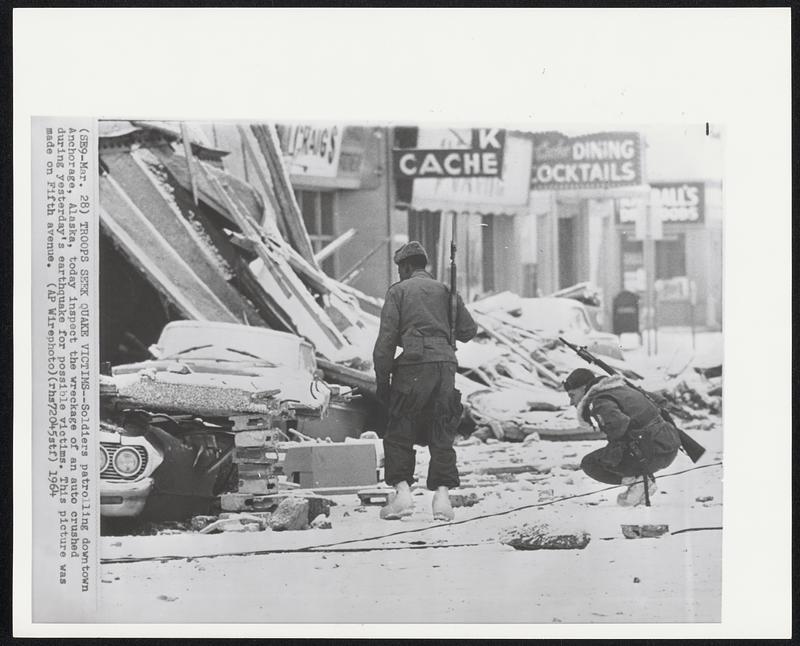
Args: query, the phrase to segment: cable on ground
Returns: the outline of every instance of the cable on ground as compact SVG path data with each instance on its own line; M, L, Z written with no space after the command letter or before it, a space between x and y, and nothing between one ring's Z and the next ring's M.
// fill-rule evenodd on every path
M254 550L193 556L183 556L171 555L147 557L125 557L105 559L100 559L100 564L128 563L150 561L161 561L224 557L233 556L252 556L292 553L305 553L319 551L336 551L341 552L361 550L339 550L331 549L345 545L383 539L401 535L423 532L444 527L449 527L494 517L506 515L529 509L542 507L573 499L582 498L618 488L623 485L612 485L596 490L562 497L496 512L485 514L464 519L393 532L376 536L356 538L332 543L297 548ZM721 461L666 474L659 475L659 479L672 477L698 470L723 465ZM723 529L720 527L710 527L706 528L689 528L672 532L671 535L694 531L714 529ZM430 548L434 545L400 547L396 549L423 548ZM441 545L436 547L445 547Z

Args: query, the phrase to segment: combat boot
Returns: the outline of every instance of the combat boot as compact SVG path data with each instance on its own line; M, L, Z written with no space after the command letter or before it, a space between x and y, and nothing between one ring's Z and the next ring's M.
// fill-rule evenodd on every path
M627 507L640 505L646 502L644 485L642 476L634 477L622 477L621 484L627 486L627 490L617 496L617 501L618 505ZM656 492L656 481L652 476L648 476L648 493L651 498Z
M411 494L409 484L404 481L395 485L395 493L386 505L381 508L380 513L380 518L386 520L398 520L404 517L410 516L413 512L414 503Z

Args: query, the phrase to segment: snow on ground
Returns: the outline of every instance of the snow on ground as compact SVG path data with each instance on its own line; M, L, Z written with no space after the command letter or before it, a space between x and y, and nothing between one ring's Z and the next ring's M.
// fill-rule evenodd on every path
M415 514L401 521L381 521L376 506L361 506L356 495L332 497L338 504L331 509L332 529L311 529L306 531L102 537L101 559L172 557L177 558L101 564L98 620L107 622L448 623L720 622L722 531L709 529L645 539L625 539L620 524L668 524L671 532L695 528L719 528L722 524L722 428L718 416L712 429L692 433L708 450L696 466L681 453L672 465L660 473L652 507L622 508L615 503L621 487L607 489L576 470L582 455L602 445L602 441L495 443L457 447L463 494L475 493L481 500L472 507L457 507L455 524L433 523L430 508L432 494L422 487L415 488ZM583 550L517 551L498 542L504 527L542 521L556 528L583 529L591 534L591 543ZM531 465L548 473L484 474L482 469ZM423 482L427 466L427 449L418 449L417 477ZM285 551L357 540L322 552ZM679 475L668 475L695 467L704 467ZM705 343L713 350L715 340L710 335Z
M419 529L423 531L340 546L341 552L254 555L102 564L98 620L114 622L216 622L239 621L278 622L593 622L720 621L721 532L712 529L652 539L624 539L619 524L668 524L671 531L697 527L719 527L722 523L721 466L712 466L674 477L660 476L652 508L620 508L615 501L619 488L548 505L443 527L431 520L429 491L417 489L415 514L404 521L380 521L377 506L361 507L355 495L334 497L339 504L330 511L333 529L280 532L194 534L103 538L102 558L170 556L190 557L263 550L285 550ZM482 499L476 506L457 508L457 521L538 504L539 500L597 491L605 487L568 468L601 442L541 442L526 445L505 443L459 447L459 462L463 471L479 465L542 464L553 466L549 475L509 475L507 481L480 475L488 486L463 488L460 493L476 492ZM584 550L520 552L497 542L505 526L544 520L555 527L586 529L593 539ZM709 449L700 464L718 463L718 430L695 434ZM663 474L692 467L682 454ZM420 450L418 476L424 476L427 450ZM361 548L404 548L412 549L357 551ZM696 502L698 496L714 496L712 501Z

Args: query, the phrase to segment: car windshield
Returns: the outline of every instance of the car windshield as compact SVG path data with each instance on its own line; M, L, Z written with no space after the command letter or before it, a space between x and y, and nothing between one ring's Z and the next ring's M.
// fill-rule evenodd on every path
M159 340L162 358L183 358L234 361L258 360L272 366L280 366L313 371L313 355L308 345L298 338L276 333L262 328L243 326L239 328L206 327L195 325L173 325L165 328Z

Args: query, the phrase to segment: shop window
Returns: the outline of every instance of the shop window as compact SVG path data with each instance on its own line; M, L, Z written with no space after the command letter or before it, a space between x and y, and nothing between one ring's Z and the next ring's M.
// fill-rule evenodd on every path
M656 258L656 279L668 279L686 276L685 234L681 233L667 236L661 240L657 240L655 244L656 248L655 252Z
M335 193L331 191L318 191L296 190L296 197L315 254L335 239ZM336 252L322 261L321 265L324 272L330 276L336 276Z
M558 240L559 262L559 287L563 288L571 286L577 283L575 249L576 244L574 217L560 217L558 220Z
M632 238L629 234L622 232L621 237L622 289L634 292L642 292L646 289L645 282L644 267L643 242Z

